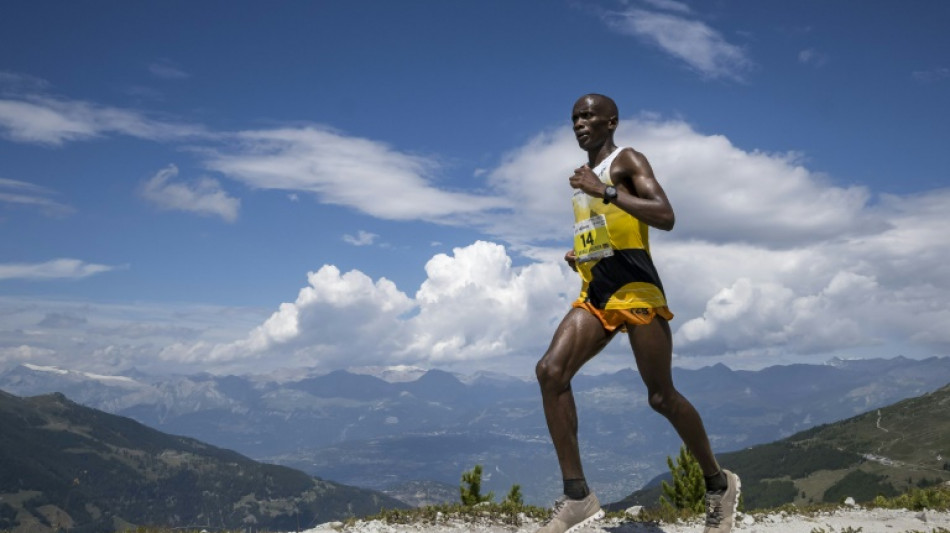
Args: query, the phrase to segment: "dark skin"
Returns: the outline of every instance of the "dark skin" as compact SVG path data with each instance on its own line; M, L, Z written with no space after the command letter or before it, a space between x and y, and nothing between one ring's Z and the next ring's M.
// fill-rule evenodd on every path
M536 373L541 389L545 416L564 479L584 479L577 439L578 424L571 380L584 364L598 354L612 339L619 330L607 331L598 319L586 310L574 308L569 311L558 327L547 351L537 364ZM647 388L650 406L669 420L689 450L697 459L705 475L712 476L720 471L698 411L674 387L671 374L672 338L668 321L657 315L649 325L627 325L627 334L639 372ZM645 157L632 149L624 149L614 160L610 168L611 180L617 190L616 206L650 226L667 231L673 229L675 218L671 205ZM611 99L600 95L586 95L575 103L572 113L573 128L580 147L588 153L588 164L577 168L569 180L570 186L596 198L603 198L606 185L591 171L616 149L613 138L618 122L616 106ZM571 268L576 270L574 252L570 251L564 256Z

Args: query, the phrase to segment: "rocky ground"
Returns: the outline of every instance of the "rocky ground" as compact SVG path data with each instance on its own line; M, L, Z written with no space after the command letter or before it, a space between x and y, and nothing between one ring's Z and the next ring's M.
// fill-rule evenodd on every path
M907 532L950 533L950 512L918 511L883 509L847 508L807 515L780 513L739 515L735 532L742 533L901 533ZM323 524L303 533L457 533L461 532L482 533L534 533L539 526L538 522L526 522L517 527L496 523L476 523L457 521L448 521L432 525L426 524L391 525L376 521L360 521L348 526L338 523ZM608 519L581 529L576 533L700 533L704 527L699 521L689 523L659 524Z

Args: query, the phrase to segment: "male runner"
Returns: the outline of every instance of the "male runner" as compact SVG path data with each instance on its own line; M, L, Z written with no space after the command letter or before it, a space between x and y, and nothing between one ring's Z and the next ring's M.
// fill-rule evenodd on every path
M646 157L631 148L617 148L613 138L619 120L615 101L603 95L591 94L579 98L572 110L573 129L579 146L588 153L588 163L576 169L568 181L574 190L575 235L573 248L564 258L583 280L580 295L556 330L549 348L536 366L547 424L555 447L564 483L564 494L555 504L553 516L537 533L567 533L604 516L596 497L589 489L582 469L577 437L578 420L570 381L585 363L599 353L620 330L627 333L640 374L647 387L649 405L668 419L702 468L706 482L706 533L728 533L732 527L741 483L734 473L721 469L711 449L701 418L692 405L674 388L671 375L672 341L668 320L672 319L661 283L649 253L648 226L671 231L675 220L673 210Z

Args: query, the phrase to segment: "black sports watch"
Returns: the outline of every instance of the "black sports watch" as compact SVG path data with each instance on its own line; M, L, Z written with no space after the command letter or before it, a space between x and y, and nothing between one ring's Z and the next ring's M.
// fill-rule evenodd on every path
M615 187L608 185L604 191L603 199L603 203L607 204L612 202L617 199L617 191Z

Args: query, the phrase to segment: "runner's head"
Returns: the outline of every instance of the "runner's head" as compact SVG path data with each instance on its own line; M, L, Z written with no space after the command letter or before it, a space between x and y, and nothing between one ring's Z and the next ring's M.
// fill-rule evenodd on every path
M613 135L618 123L618 112L616 104L611 98L604 95L592 93L583 96L576 101L572 110L572 121L574 133L581 148L585 150L595 149L607 143L613 143Z

